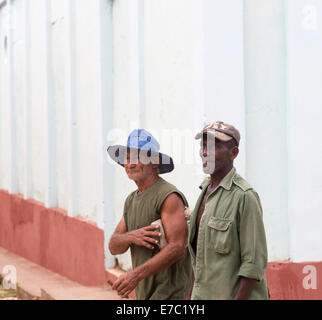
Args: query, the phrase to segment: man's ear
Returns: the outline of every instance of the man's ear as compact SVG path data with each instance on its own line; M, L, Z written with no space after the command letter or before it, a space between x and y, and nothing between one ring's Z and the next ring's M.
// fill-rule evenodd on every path
M239 148L236 146L232 148L231 153L231 161L232 161L238 156L239 152Z

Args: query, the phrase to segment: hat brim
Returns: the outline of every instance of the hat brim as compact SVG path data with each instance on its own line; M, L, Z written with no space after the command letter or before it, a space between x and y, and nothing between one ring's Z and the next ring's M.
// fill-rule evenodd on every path
M119 145L113 145L115 146L110 146L107 148L107 152L111 159L123 167L124 167L124 163L126 158L127 149L129 149L125 146ZM174 170L174 164L173 159L169 156L165 154L157 152L151 152L151 157L155 156L159 157L159 174L169 173L170 172ZM143 150L142 150L134 149L140 151L145 151Z
M233 139L233 138L221 132L212 130L206 130L199 132L195 137L196 141L202 138L203 134L207 133L212 135L214 137L220 140L220 141L227 142Z

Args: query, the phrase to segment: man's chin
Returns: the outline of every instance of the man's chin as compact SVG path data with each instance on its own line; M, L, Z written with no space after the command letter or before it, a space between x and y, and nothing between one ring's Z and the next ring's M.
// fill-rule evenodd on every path
M214 173L215 171L215 166L210 166L206 165L208 166L203 167L203 171L205 174L209 174L210 175Z
M134 174L127 174L128 178L131 180L135 181L136 175Z

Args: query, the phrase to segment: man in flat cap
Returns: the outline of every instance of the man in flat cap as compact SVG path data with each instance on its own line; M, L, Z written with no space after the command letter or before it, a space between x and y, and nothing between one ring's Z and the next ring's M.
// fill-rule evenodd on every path
M137 189L128 196L125 202L123 216L110 240L109 245L110 252L114 255L124 253L130 247L133 270L124 274L114 283L113 288L123 297L127 297L131 291L135 289L137 300L148 300L185 299L192 284L192 274L191 259L186 245L188 229L185 217L185 209L188 205L186 197L174 186L163 179L158 175L173 171L174 167L172 158L159 152L159 144L151 134L143 129L133 130L130 135L126 146L115 145L108 148L108 153L113 160L124 167L128 177L136 183ZM160 237L164 231L165 244L160 243Z
M258 194L241 176L236 173L233 163L239 152L240 135L237 129L230 125L220 122L216 122L203 128L201 132L197 134L196 139L201 139L200 150L204 172L209 175L200 186L201 192L191 217L188 244L194 272L194 283L190 292L191 299L234 299L238 300L249 299L268 299L268 291L265 276L265 271L267 264L267 247L260 200Z

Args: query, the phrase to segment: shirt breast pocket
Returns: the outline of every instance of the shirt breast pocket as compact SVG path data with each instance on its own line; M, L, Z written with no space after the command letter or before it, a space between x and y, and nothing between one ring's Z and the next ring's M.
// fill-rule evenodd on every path
M213 249L218 253L223 254L228 254L231 250L231 244L232 220L211 217L207 225L208 227L208 232L209 236L207 246L208 248Z

